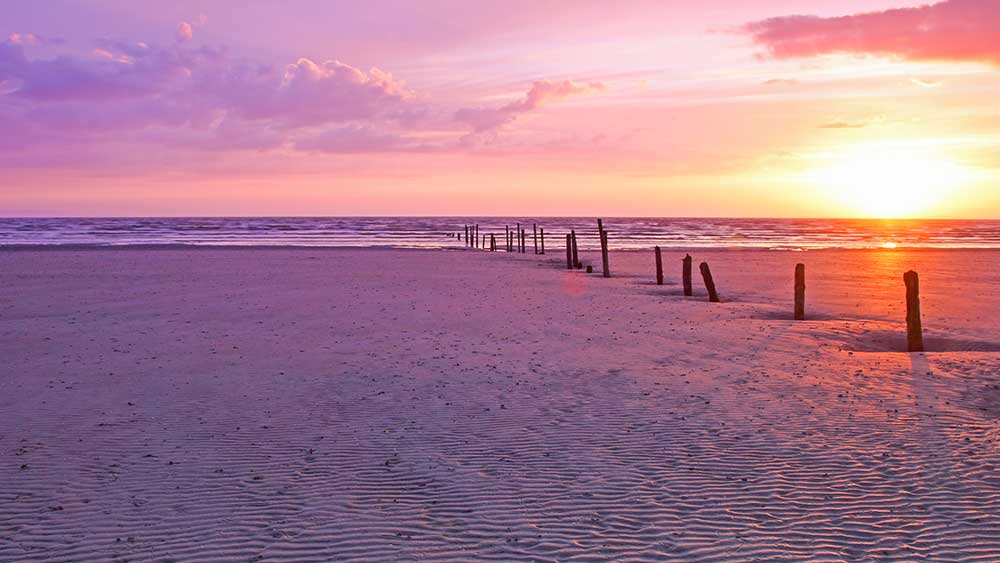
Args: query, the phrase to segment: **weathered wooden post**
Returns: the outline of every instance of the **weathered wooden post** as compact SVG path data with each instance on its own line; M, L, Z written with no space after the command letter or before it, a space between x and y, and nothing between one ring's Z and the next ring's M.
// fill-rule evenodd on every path
M567 267L568 271L573 269L572 254L572 243L570 234L566 234L566 255Z
M800 263L795 266L795 295L794 316L795 320L805 320L805 293L806 289L805 272L805 265Z
M543 255L545 254L545 239L544 228L540 228L540 239L541 247L540 254Z
M591 265L587 265L586 268L586 273L593 273L593 268Z
M610 277L609 261L608 250L608 236L607 231L602 230L601 233L602 260L603 272L603 277L608 278Z
M465 236L463 240L465 242L465 246L468 246L469 229L467 224L464 227Z
M538 231L537 224L533 224L533 234L534 250L534 254L539 254L538 239Z
M521 253L524 254L526 253L526 229L522 229L521 234Z
M710 302L717 303L720 301L712 275L709 266L705 261L700 264L700 270L702 274L706 288L708 292Z
M657 285L663 285L664 281L663 274L662 262L661 249L658 245L654 247L655 255L656 277L656 281Z
M479 226L477 223L475 226L475 243L476 249L480 247Z
M578 249L577 238L575 232L575 230L571 230L572 248L572 252L573 264L574 268L578 269L582 269L582 264L579 260L578 255Z
M496 246L495 235L491 233L490 236L490 251L492 252L496 252Z
M904 274L904 281L907 291L906 295L907 315L906 313L908 352L924 352L924 347L920 306L919 287L919 277L917 272L913 271L909 271Z
M692 268L692 257L687 254L683 260L682 278L684 295L689 297L693 295Z

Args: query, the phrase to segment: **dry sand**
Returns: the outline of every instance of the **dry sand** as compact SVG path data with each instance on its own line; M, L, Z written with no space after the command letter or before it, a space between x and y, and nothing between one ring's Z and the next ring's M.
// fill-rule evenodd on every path
M694 254L711 262L724 304L679 296L680 252L665 251L668 286L653 286L652 253L612 253L613 279L565 270L559 249L544 257L467 252L332 250L210 250L4 251L0 259L0 561L134 562L675 561L1000 561L1000 253L989 251L713 251ZM930 354L903 354L903 272L911 267L921 271ZM810 322L791 323L792 271L797 260L808 264Z

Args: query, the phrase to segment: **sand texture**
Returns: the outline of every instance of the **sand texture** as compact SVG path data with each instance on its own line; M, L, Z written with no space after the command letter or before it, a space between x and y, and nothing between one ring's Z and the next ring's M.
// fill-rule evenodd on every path
M696 297L683 298L679 278L682 252L664 250L667 285L654 285L653 253L611 253L612 279L600 278L600 257L584 254L597 273L566 272L560 247L538 258L522 256L467 251L313 250L105 250L0 252L0 562L583 562L1000 561L1000 253L993 251L716 251L695 253ZM906 354L902 273L913 267L920 272L928 354ZM793 264L807 263L809 321L792 322ZM696 266L709 261L724 303L707 304Z

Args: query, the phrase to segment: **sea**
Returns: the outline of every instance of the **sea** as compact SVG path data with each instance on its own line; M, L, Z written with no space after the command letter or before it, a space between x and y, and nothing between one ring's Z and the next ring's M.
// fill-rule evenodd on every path
M562 248L567 232L577 231L580 245L585 249L599 246L596 217L171 217L116 217L112 218L0 218L0 247L178 246L369 247L445 249L464 247L457 235L464 234L466 225L478 225L480 237L494 235L499 248L505 248L505 232L519 228L526 230L528 247L533 245L534 229L543 230L547 245ZM1000 248L1000 220L941 220L678 218L605 217L602 222L609 235L609 246L618 250L647 249L655 245L667 248L748 248L808 250L830 248Z

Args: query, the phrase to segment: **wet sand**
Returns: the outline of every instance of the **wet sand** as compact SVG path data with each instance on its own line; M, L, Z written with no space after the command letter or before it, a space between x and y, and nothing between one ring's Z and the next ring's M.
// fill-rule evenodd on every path
M566 270L560 248L538 257L459 251L323 249L0 251L0 561L264 561L435 562L490 561L1000 561L1000 253L994 251L716 251L695 253L697 296L684 298L679 283L681 251L664 250L667 285L655 286L652 253L611 253L612 279ZM903 271L920 271L928 354L906 354ZM792 268L807 263L809 321L792 322ZM724 303L707 304L696 268L709 260ZM588 253L583 257L600 271L600 258Z

